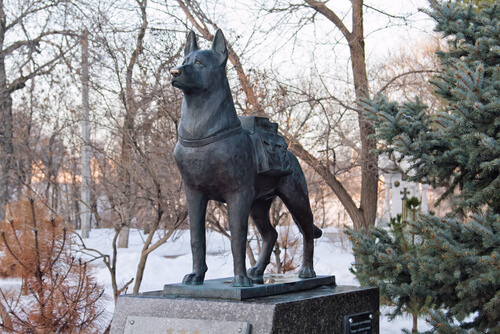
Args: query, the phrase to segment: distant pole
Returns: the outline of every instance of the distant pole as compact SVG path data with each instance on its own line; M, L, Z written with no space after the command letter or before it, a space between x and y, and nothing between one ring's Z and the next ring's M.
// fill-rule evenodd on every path
M403 195L402 198L402 220L405 221L407 220L408 216L407 200L409 199L407 195L411 194L410 193L406 187L404 187L403 191L400 191L400 194Z
M81 44L82 48L82 67L81 71L82 91L82 132L81 155L82 173L81 188L81 207L80 211L81 215L81 220L82 238L89 238L90 226L90 220L91 214L88 207L90 204L90 151L89 146L90 140L89 117L89 79L88 56L88 31L86 28L82 34Z
M429 186L427 185L429 184L421 184L421 190L422 188L421 195L421 212L424 214L428 214L429 212L428 208L427 191Z

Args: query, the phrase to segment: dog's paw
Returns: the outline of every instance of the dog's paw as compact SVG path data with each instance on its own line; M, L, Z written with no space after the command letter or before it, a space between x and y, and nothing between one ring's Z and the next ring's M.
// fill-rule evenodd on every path
M251 278L262 278L264 270L260 270L261 269L256 266L257 267L253 267L247 270L247 275Z
M316 277L316 274L313 268L307 267L302 267L300 271L299 272L298 277L301 278L312 278Z
M253 282L252 281L248 276L244 275L238 275L233 278L232 285L234 287L249 287L253 286Z
M199 275L193 272L194 273L187 274L183 279L182 284L187 285L202 285L204 281L204 275Z

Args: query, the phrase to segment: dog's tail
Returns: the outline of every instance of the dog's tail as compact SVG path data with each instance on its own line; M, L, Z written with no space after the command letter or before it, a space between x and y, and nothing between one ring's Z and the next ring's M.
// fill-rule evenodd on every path
M318 226L313 225L313 238L316 239L320 238L321 237L323 232L322 231L322 230L317 227Z

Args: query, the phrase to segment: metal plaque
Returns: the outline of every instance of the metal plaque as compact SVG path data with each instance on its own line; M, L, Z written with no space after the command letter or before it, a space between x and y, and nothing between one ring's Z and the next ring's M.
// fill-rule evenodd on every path
M147 317L134 316L128 316L127 319L124 334L251 334L251 325L247 322L212 320L186 319L172 318Z
M344 321L344 334L373 334L373 312L367 312L358 314L345 316Z

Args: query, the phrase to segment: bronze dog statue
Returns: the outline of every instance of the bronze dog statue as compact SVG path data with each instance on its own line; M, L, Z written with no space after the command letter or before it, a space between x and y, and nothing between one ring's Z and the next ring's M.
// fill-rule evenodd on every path
M321 230L314 226L305 178L297 159L283 146L284 140L271 130L257 126L253 129L243 128L236 113L225 69L228 55L225 39L222 32L217 30L210 50L198 50L195 34L192 30L188 36L183 64L171 70L173 86L183 91L184 95L178 132L179 139L174 151L175 159L183 179L188 208L193 264L193 272L184 277L183 284L192 285L202 284L207 270L206 258L205 216L208 200L214 200L227 203L228 220L230 229L234 269L233 287L246 287L254 285L251 278L262 278L278 236L269 219L269 210L273 200L277 195L284 202L303 235L303 261L299 274L299 278L311 278L316 276L313 266L313 238L321 237ZM255 266L246 271L245 258L249 215L251 215L262 237L263 245L261 253ZM284 167L280 169L264 168L261 159L267 159L257 153L256 145L265 146L270 155L280 161ZM251 119L249 123L262 122L263 126L272 128L273 124L264 119ZM255 140L260 136L271 140ZM269 157L267 164L274 164ZM273 149L282 150L277 154Z

